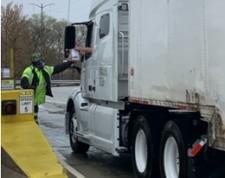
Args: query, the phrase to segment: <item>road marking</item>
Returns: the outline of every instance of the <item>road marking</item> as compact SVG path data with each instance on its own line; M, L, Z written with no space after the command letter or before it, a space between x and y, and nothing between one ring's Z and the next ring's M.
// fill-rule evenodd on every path
M62 161L66 159L65 158L59 151L55 151L59 157L61 159L59 159L64 168L76 177L79 178L85 178L85 176L83 175L71 166L64 161Z

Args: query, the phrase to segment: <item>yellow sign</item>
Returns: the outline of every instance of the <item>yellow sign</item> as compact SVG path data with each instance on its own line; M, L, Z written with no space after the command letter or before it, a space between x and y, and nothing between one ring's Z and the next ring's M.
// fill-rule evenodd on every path
M23 96L33 96L33 91L21 91L20 93L20 97Z
M14 90L15 86L15 83L13 79L3 79L5 80L1 80L1 90Z

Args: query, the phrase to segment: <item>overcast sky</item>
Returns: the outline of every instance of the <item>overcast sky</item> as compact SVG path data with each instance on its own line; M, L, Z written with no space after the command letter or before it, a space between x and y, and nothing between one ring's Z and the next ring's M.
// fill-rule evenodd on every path
M1 5L5 7L8 3L13 2L13 4L22 4L23 6L23 15L26 15L31 16L32 14L36 14L41 13L41 5L43 8L44 14L50 16L51 16L60 20L64 19L67 20L69 19L70 22L72 22L87 21L92 0L1 0ZM68 11L69 9L69 1L70 3L70 11ZM32 5L32 4L36 4L37 5Z

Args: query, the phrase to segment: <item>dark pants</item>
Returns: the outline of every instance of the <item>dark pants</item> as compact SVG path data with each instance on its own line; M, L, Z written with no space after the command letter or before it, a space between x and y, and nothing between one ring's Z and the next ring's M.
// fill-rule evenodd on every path
M38 105L35 105L34 108L34 118L36 123L38 124L38 109L39 111Z

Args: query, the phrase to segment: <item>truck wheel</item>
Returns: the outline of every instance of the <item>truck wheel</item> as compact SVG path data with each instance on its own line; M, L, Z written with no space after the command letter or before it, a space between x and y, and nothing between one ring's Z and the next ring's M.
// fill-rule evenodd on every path
M147 121L145 117L143 116L139 116L136 121L133 129L132 138L132 161L134 173L136 177L140 178L144 178L151 177L153 166L153 145L151 136L151 132Z
M179 127L175 122L171 121L169 121L165 126L163 132L162 132L160 148L160 171L162 178L186 178L187 176L187 154L185 146L185 143Z
M69 138L71 147L74 153L86 153L88 150L90 146L86 144L79 141L78 142L78 137L76 133L77 129L77 122L75 110L74 109L70 112L69 125Z

